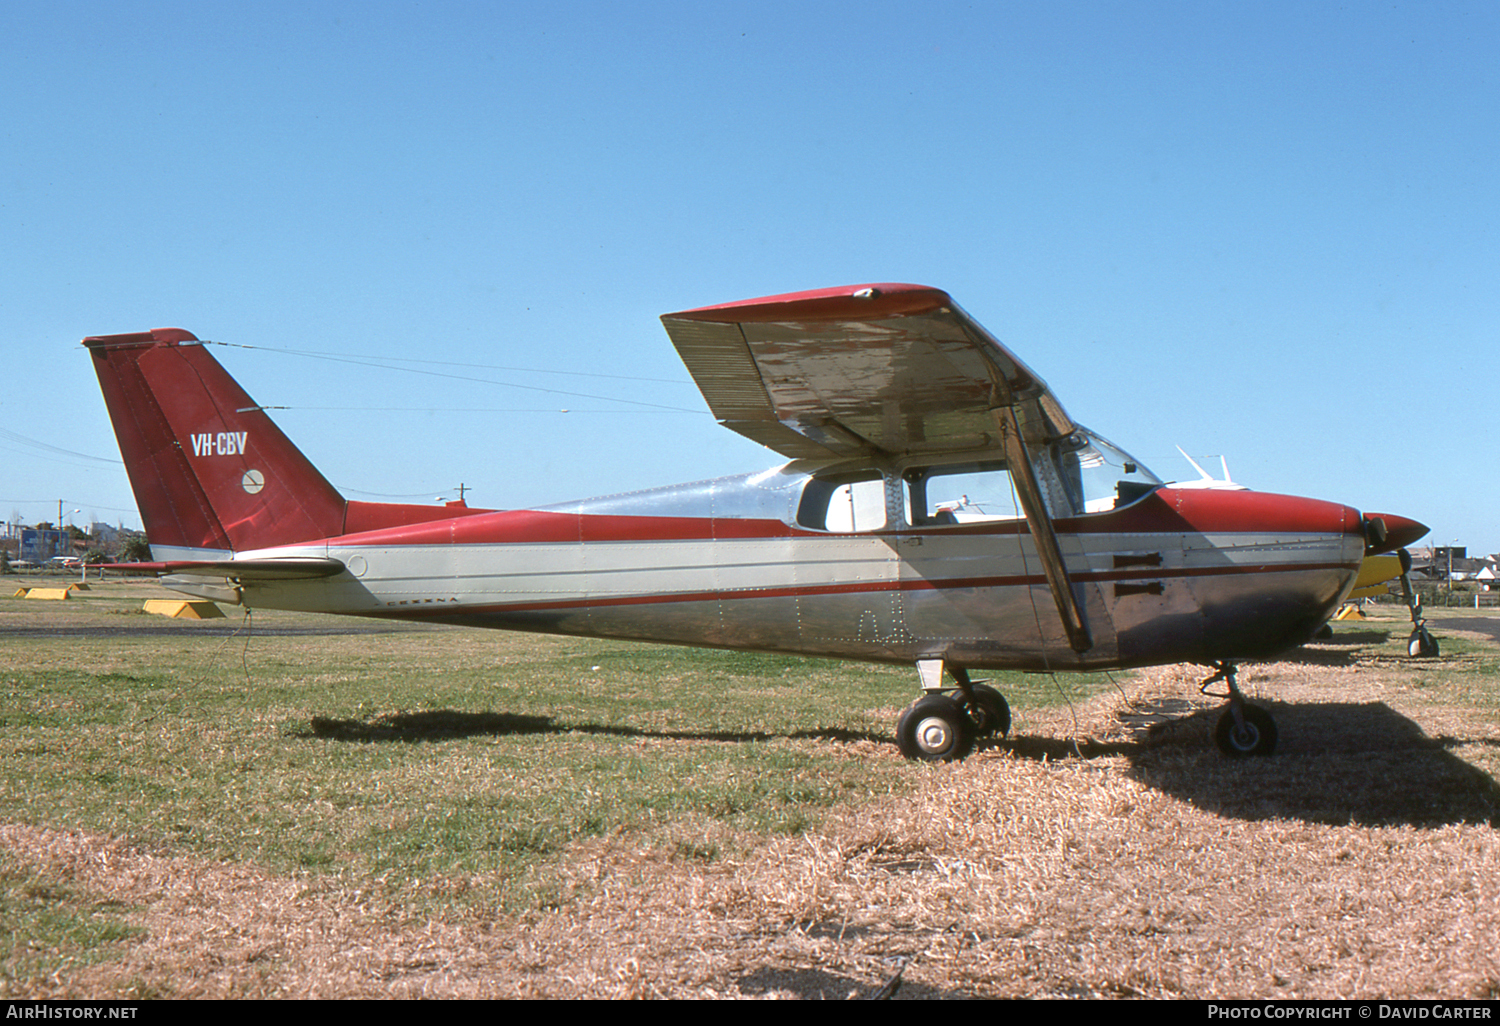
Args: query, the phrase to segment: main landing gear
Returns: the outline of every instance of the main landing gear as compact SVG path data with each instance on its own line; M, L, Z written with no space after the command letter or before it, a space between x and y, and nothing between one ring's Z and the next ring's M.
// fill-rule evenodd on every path
M1201 694L1229 698L1229 704L1219 717L1214 732L1215 743L1223 754L1230 757L1241 757L1253 755L1269 755L1274 751L1277 741L1277 729L1273 718L1264 709L1248 704L1235 682L1236 668L1226 661L1214 664L1217 672L1202 683L1200 690ZM1221 680L1227 684L1227 693L1218 695L1208 690L1209 686Z
M941 686L942 662L925 660L918 663L925 693L901 714L897 727L897 741L902 754L908 758L925 761L957 761L969 755L978 740L991 737L1005 737L1012 721L1008 704L998 690L986 684L971 681L966 670L960 668L950 670L957 684L950 695Z

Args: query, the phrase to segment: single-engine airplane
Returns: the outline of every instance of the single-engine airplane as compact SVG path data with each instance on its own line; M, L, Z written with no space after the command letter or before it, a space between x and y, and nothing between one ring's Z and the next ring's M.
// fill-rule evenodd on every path
M1277 742L1274 720L1236 687L1235 664L1307 642L1350 591L1365 555L1400 548L1428 530L1407 517L1368 514L1331 502L1234 489L1167 486L1135 458L1070 419L1041 378L937 288L881 283L796 293L663 315L666 330L719 422L791 460L764 472L522 510L375 503L344 499L191 334L179 329L86 338L156 562L136 565L182 593L244 605L914 665L922 692L897 721L898 747L910 759L962 759L979 738L1006 735L1011 715L1002 694L969 674L980 669L1084 671L1201 662L1225 685L1215 741L1227 755L1269 754Z

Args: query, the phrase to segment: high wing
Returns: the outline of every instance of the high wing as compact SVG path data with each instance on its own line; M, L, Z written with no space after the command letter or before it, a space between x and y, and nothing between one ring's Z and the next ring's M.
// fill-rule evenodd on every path
M993 450L1004 453L1070 644L1079 653L1093 647L1092 635L1074 592L1032 463L1032 455L1049 442L1072 435L1076 428L1040 378L937 288L906 284L878 284L788 294L664 315L661 321L721 424L788 457L897 456L914 453Z
M875 284L781 295L663 315L663 324L715 416L725 426L788 457L873 456L1004 447L997 411L1010 409L1026 445L1033 446L1072 434L1074 426L1043 380L938 289L911 284Z

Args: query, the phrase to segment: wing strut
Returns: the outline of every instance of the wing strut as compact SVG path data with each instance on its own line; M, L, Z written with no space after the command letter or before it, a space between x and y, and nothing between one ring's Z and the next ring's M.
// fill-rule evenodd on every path
M1006 455L1032 537L1072 649L1081 654L1094 646L1091 633L1075 596L1058 540L1048 514L1013 404L990 407L1003 439Z

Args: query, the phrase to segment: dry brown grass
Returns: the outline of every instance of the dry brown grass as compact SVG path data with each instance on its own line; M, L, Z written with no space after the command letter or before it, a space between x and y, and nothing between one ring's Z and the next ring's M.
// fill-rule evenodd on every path
M484 879L431 881L434 892L464 892L431 920L389 900L376 881L273 877L247 865L209 865L129 847L108 838L15 825L0 828L0 846L41 874L132 909L144 935L123 945L120 959L29 983L23 997L867 997L904 966L900 997L1091 996L1297 998L1500 996L1500 810L1493 781L1473 764L1500 746L1500 729L1472 709L1434 705L1413 665L1352 657L1336 645L1242 675L1242 685L1276 696L1283 748L1272 760L1223 761L1207 739L1210 702L1196 698L1197 668L1164 668L1132 684L1133 710L1111 695L1065 710L1020 721L1018 740L954 766L933 767L916 795L842 810L814 834L769 841L713 835L718 828L683 823L681 851L716 847L720 856L701 862L618 836L575 845L556 866L564 899L556 908L508 918L487 910ZM850 742L848 759L898 758L888 746ZM1152 726L1162 708L1179 718Z

